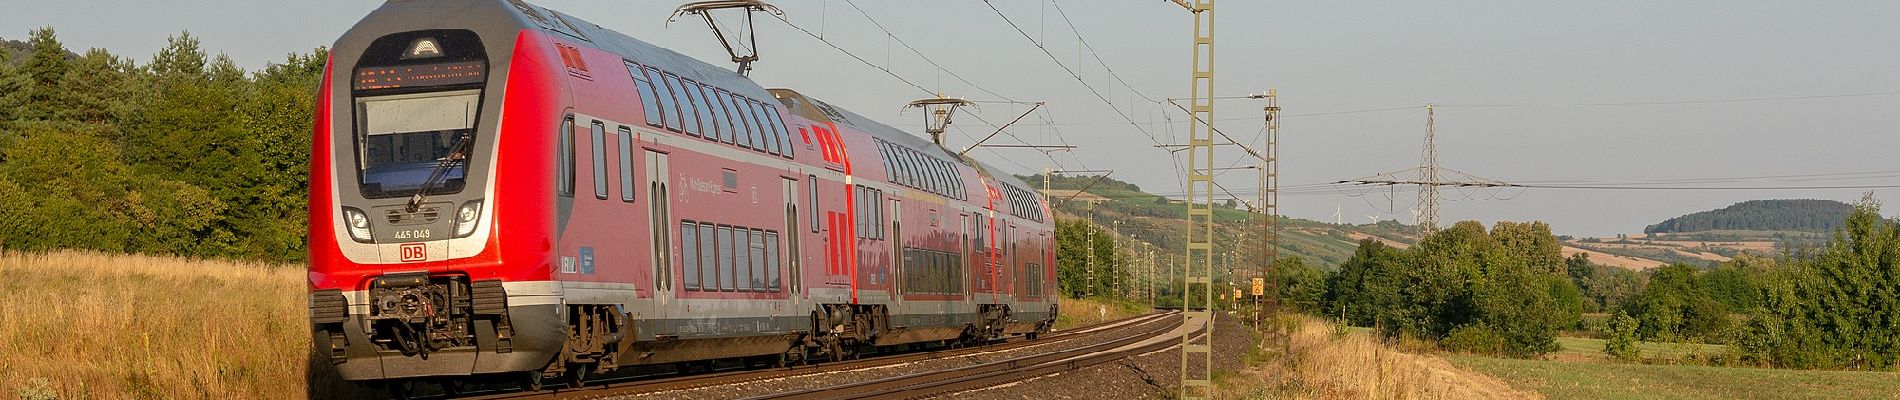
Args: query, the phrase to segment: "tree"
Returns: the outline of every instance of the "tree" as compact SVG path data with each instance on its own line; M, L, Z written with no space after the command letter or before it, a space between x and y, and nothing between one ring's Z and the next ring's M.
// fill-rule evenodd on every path
M1806 368L1888 369L1900 361L1900 325L1893 321L1900 321L1900 227L1879 215L1880 204L1869 194L1857 203L1827 244L1813 253L1802 254L1790 262L1795 265L1777 269L1763 285L1762 307L1748 323L1738 344L1751 359L1781 366Z
M1280 294L1282 307L1297 312L1324 313L1323 305L1326 293L1326 277L1325 273L1305 263L1302 257L1295 256L1277 258L1274 262L1279 276L1278 290Z
M1623 311L1641 322L1639 333L1642 338L1660 341L1700 341L1720 343L1726 341L1732 324L1730 310L1711 295L1706 280L1696 267L1685 264L1672 264L1654 270L1648 284L1641 294L1624 307Z
M1640 349L1637 345L1639 338L1638 332L1640 323L1635 319L1624 313L1618 312L1609 322L1609 336L1606 340L1604 350L1606 354L1623 361L1638 361L1641 356Z
M1340 265L1338 272L1329 276L1327 280L1328 291L1325 297L1327 315L1340 317L1350 324L1360 326L1384 326L1383 322L1406 319L1401 313L1403 302L1399 289L1404 280L1402 273L1404 252L1391 248L1376 240L1366 239L1361 241L1353 256Z
M50 26L31 30L29 42L33 49L32 53L20 66L18 70L21 81L17 100L11 102L18 108L11 117L16 119L35 120L45 120L55 118L60 110L69 108L60 86L69 69L68 54Z
M1394 250L1372 240L1362 241L1358 250L1327 280L1328 292L1325 298L1328 315L1337 315L1353 325L1377 325L1387 337L1405 336L1436 340L1449 350L1528 357L1556 350L1555 330L1576 325L1582 308L1581 295L1562 270L1566 267L1547 226L1537 223L1501 223L1491 233L1476 221L1463 221L1427 237L1408 250Z
M1115 238L1105 230L1081 220L1059 220L1057 222L1057 259L1060 287L1063 294L1070 297L1111 294L1112 283L1128 273L1127 268L1122 266L1125 260L1118 256L1115 246ZM1089 289L1091 272L1093 276L1094 287L1091 294ZM1094 238L1092 248L1088 237L1092 230ZM1090 252L1094 253L1092 267L1090 263Z

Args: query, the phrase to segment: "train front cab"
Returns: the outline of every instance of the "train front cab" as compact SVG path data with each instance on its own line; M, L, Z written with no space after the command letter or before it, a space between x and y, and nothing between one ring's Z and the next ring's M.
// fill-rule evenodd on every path
M519 19L500 8L474 8L447 18L427 17L434 25L469 29L415 29L431 3L393 1L367 17L337 42L319 96L313 141L310 210L310 315L317 352L328 357L345 380L369 381L511 373L535 382L563 347L565 319L559 284L551 279L552 163L539 154L553 154L548 138L558 122L557 87L540 63L524 59L544 56L534 37L542 33L505 22Z

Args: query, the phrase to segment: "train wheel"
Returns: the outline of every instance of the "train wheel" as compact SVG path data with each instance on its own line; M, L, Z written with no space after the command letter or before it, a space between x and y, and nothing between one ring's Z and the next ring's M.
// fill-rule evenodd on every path
M538 370L525 372L520 379L520 386L522 390L531 392L543 390L543 373Z
M595 368L595 364L589 363L584 364L572 364L568 365L567 371L564 375L564 383L571 389L577 389L583 387L589 371Z

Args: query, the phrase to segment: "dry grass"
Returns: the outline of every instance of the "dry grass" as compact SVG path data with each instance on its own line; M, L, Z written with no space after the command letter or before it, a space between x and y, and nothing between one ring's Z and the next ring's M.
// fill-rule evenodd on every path
M0 397L125 399L146 398L278 398L303 394L312 378L330 394L335 380L309 373L311 363L304 268L295 266L67 251L34 253L0 251L0 389Z
M1291 333L1284 348L1277 350L1286 356L1262 356L1268 360L1245 372L1257 378L1231 386L1226 397L1245 398L1341 399L1542 399L1541 395L1516 389L1496 378L1453 365L1443 358L1397 350L1397 346L1383 344L1372 335L1362 330L1339 330L1329 322L1308 316L1297 316L1282 322Z
M1061 297L1059 301L1060 310L1054 329L1060 331L1131 317L1149 312L1145 304L1136 304L1131 302L1111 300L1099 298L1086 298L1082 299Z

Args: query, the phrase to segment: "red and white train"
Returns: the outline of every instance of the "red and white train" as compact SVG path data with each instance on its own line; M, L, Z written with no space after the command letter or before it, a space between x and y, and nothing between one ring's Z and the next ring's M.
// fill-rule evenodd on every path
M335 42L319 95L313 140L309 206L310 314L316 346L348 380L398 382L405 379L508 375L538 387L543 376L578 380L590 372L630 366L736 359L791 361L833 359L883 347L980 341L1048 331L1057 315L1053 226L1044 199L1023 182L921 138L787 89L766 89L736 73L557 12L515 0L388 1Z

